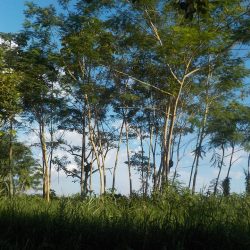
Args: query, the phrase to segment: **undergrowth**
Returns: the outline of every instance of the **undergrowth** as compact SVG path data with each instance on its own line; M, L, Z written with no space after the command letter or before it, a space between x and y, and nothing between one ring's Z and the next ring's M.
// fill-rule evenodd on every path
M88 198L82 199L78 197L61 198L53 200L48 204L38 197L26 196L13 199L0 198L0 249L104 249L143 249L147 250L158 249L176 249L180 250L185 249L250 249L250 198L242 195L232 195L227 197L217 196L190 195L188 191L178 191L169 189L163 194L145 198L137 196L129 198L121 196L109 195L99 198Z

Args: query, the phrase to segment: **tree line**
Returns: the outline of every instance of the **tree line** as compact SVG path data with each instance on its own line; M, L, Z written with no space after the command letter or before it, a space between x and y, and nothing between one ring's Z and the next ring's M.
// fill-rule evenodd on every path
M22 30L15 34L1 33L0 56L0 161L0 193L12 196L42 183L43 195L48 202L50 198L52 168L63 171L80 183L81 195L92 194L92 174L99 175L100 194L107 192L107 170L112 172L112 192L116 191L116 177L119 167L118 162L121 147L125 145L127 157L128 181L130 195L134 193L132 170L136 169L140 176L141 187L140 192L146 196L155 191L162 191L166 185L175 184L178 180L182 148L191 134L196 138L193 147L193 159L188 186L192 193L196 192L201 160L205 157L207 152L212 152L211 164L217 168L218 174L209 191L216 195L221 187L225 196L230 194L230 173L236 152L240 149L248 156L248 164L245 168L246 192L250 192L250 157L249 148L250 110L247 100L249 96L249 88L247 84L249 73L246 62L249 58L249 51L240 50L247 47L249 42L249 1L238 0L208 1L203 0L183 1L139 0L135 1L129 0L118 1L114 0L58 0L57 4L44 7L39 6L31 2L26 4L25 19ZM18 140L18 135L24 131L33 131L37 134L42 155L40 162L33 158L31 147ZM64 134L68 132L76 132L81 140L81 145L66 141ZM107 155L115 151L114 166L107 166ZM136 141L139 150L133 151L131 147L131 141ZM221 180L221 170L227 167L227 176ZM230 150L230 163L225 167L225 158ZM64 151L65 155L58 154L59 149Z

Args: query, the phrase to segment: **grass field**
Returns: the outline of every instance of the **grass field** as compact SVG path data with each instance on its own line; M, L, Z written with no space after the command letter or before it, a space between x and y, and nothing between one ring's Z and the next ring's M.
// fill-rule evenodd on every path
M48 204L38 197L29 196L16 198L12 200L5 198L0 198L0 249L103 249L160 249L164 250L169 249L236 249L241 250L250 249L250 198L238 195L232 195L228 197L195 195L191 195L186 191L167 190L163 195L149 198L136 197L130 198L108 195L106 197L81 199L77 197L54 199Z

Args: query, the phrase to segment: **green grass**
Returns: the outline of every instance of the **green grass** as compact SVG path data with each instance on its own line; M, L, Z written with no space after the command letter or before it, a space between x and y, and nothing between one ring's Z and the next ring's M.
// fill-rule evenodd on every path
M11 200L0 198L0 249L111 249L195 249L250 249L250 198L238 195L234 195L227 197L208 197L200 195L191 196L186 190L178 193L173 190L167 190L164 195L145 199L138 197L128 199L123 197L115 198L110 195L103 198L88 198L84 200L77 198L61 198L46 204L42 199L35 197L21 197Z

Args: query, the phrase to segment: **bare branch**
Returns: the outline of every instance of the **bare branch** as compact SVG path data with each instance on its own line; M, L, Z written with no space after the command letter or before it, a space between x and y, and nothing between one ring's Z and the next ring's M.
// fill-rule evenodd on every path
M163 90L157 87L145 82L138 79L130 75L120 71L116 70L113 70L116 72L123 75L127 76L132 79L140 83L151 87L165 94L175 97L174 95L169 92Z
M177 81L181 86L183 83L183 82L179 80L175 73L173 71L170 65L167 63L167 65L172 75Z
M188 77L196 72L200 70L200 68L197 68L191 71L187 74L184 76L183 81Z

